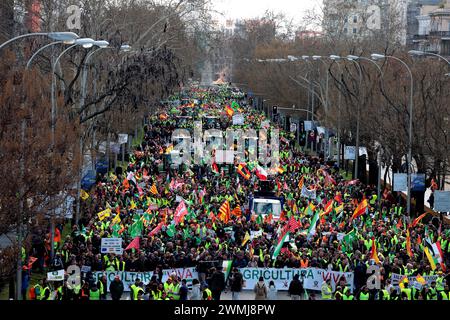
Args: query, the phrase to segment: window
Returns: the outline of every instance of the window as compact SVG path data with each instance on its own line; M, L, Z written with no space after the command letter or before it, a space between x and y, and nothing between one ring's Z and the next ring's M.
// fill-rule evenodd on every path
M357 23L357 16L353 16L353 23Z
M348 29L346 28L344 28L344 33L347 34L348 33Z
M353 28L353 34L356 34L357 32L357 28Z

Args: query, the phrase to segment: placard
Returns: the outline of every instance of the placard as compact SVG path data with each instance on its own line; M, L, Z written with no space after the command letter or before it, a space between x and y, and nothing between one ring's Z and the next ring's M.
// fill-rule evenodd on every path
M61 270L48 272L47 275L47 281L64 281L64 277L65 273L64 269Z
M122 242L122 238L102 238L101 241L101 253L104 254L113 253L118 255L122 255L123 253Z
M233 118L233 125L243 125L244 123L244 116L241 114L234 114L232 120Z
M425 174L421 173L416 173L418 174L412 174L411 177L411 191L416 192L424 192L425 190Z
M406 191L408 190L407 181L407 174L403 173L394 173L393 178L393 191Z
M215 159L216 163L221 164L225 163L232 164L234 163L234 151L226 150L216 150L215 155Z
M297 124L295 123L291 123L290 126L290 132L296 132L297 130Z
M450 191L440 191L436 190L435 192L434 190L434 198L435 196L434 203L434 210L440 212L450 212Z
M355 151L356 147L354 146L345 146L344 153L344 160L355 160Z

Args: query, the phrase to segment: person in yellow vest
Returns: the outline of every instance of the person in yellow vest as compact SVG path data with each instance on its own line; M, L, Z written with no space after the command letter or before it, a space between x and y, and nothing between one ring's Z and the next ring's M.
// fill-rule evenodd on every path
M169 299L172 295L173 285L172 274L166 281L164 284L164 292L168 295Z
M343 300L354 300L354 296L355 295L351 294L350 290L346 290L348 291L345 291L343 296Z
M126 265L125 261L124 261L122 256L121 255L119 259L116 258L114 261L114 266L117 272L118 271L123 271L121 272L125 271L125 267Z
M437 273L436 284L436 290L439 292L444 290L444 284L445 280L443 276L443 273L440 269Z
M332 298L332 292L331 281L332 280L328 279L327 280L323 282L321 288L322 300L331 300Z
M450 296L448 295L450 294L449 289L449 285L446 284L443 291L439 291L438 294L438 300L449 300Z
M162 284L157 285L159 286L155 285L153 286L150 291L151 295L150 294L151 299L156 300L161 300L162 296L164 290Z
M436 281L433 280L431 283L430 289L429 287L427 291L426 298L428 300L437 300L438 296L436 288Z
M409 285L406 281L403 285L405 286L401 289L401 292L402 300L412 300L412 291L410 287L409 289Z
M94 285L89 291L89 300L100 300L101 293L97 285Z
M337 288L336 286L336 290L334 294L334 299L337 300L343 300L343 298L342 287L338 286Z
M106 300L107 292L107 280L106 275L103 275L99 280L97 283L97 287L99 288L100 292L100 296L101 300Z
M131 292L130 291L131 299L132 300L137 300L137 296L139 291L141 291L138 289L141 289L143 291L142 287L140 287L141 283L140 279L138 278L136 278L135 283L130 286Z
M203 299L204 300L212 300L212 291L209 289L207 284L204 284Z
M43 289L43 287L38 283L31 288L30 289L30 294L29 295L31 300L40 300L41 298L41 293ZM31 294L31 292L32 292L34 293Z
M385 285L384 289L381 290L380 295L380 299L378 300L391 300L390 297L390 292L388 291L386 286Z
M174 300L180 300L180 287L181 289L180 279L175 276L173 280L172 292L172 296Z
M362 290L359 294L359 296L358 300L369 300L370 298L370 294L369 290L367 286L363 286Z
M42 281L42 288L40 298L39 300L51 300L51 290L46 279L44 278Z

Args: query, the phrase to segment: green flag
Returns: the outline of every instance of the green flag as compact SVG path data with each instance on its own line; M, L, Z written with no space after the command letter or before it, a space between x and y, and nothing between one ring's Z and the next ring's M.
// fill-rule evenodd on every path
M139 237L142 235L143 227L143 222L139 220L140 221L137 221L129 227L129 235L133 238Z
M275 248L272 258L272 259L276 259L279 254L280 253L284 243L289 235L289 231L288 231L283 234L285 235L281 235L281 236L276 247Z
M172 238L174 236L176 231L175 226L174 224L170 224L167 228L166 232L168 236Z
M311 220L309 230L308 228L307 234L307 238L309 238L315 235L316 233L316 227L317 223L319 220L319 212L318 209L315 213L315 214Z

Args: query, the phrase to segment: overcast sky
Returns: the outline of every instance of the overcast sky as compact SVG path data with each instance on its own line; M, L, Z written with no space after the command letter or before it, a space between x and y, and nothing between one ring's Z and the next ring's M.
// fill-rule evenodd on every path
M226 18L238 19L253 18L262 16L267 9L271 10L277 13L280 12L284 13L287 17L294 18L296 23L304 16L305 12L321 5L322 0L213 0L216 10L224 13Z

